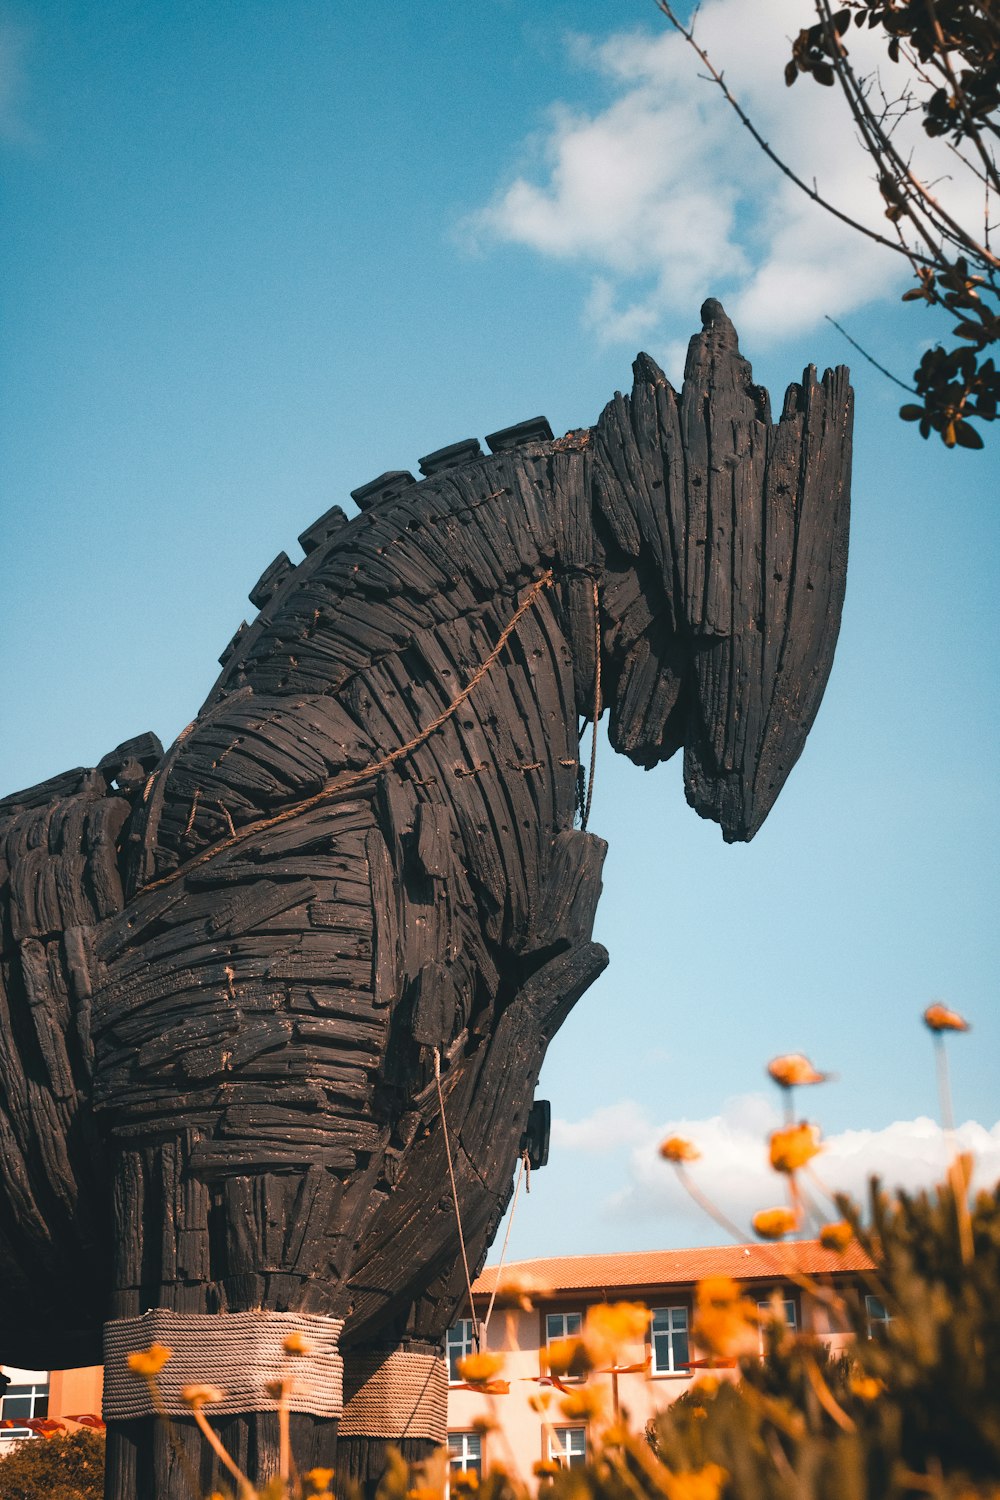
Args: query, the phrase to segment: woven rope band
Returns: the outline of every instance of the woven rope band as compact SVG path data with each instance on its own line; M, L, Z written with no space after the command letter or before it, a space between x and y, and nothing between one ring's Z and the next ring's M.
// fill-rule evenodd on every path
M162 1411L174 1416L191 1412L179 1393L187 1386L206 1385L220 1387L224 1398L205 1407L209 1415L277 1410L278 1401L266 1388L277 1379L291 1382L286 1401L290 1410L325 1417L339 1417L343 1406L343 1362L337 1348L343 1321L312 1314L282 1313L266 1310L226 1314L183 1314L156 1308L138 1317L114 1320L104 1325L105 1366L103 1408L105 1420L118 1421L154 1415L157 1409L146 1380L129 1369L126 1356L158 1342L173 1351L155 1378ZM301 1334L310 1352L292 1357L283 1350L283 1342L290 1334Z
M338 1431L339 1436L371 1437L397 1440L404 1437L423 1438L443 1444L447 1439L448 1380L445 1360L437 1356L396 1349L352 1351L347 1355L344 1380L345 1403Z

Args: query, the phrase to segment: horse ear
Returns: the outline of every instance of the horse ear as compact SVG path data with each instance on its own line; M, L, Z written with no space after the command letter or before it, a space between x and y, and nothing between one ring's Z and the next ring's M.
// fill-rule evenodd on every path
M828 680L840 622L846 571L851 452L852 395L845 368L827 372L819 383L812 368L789 390L779 424L770 423L765 393L753 384L749 363L739 354L735 332L718 303L706 303L704 332L691 342L678 416L685 457L686 553L679 572L686 627L696 644L688 726L685 736L685 788L689 802L702 815L720 822L726 841L750 839L762 824L804 745Z
M655 361L648 353L639 352L633 363L633 378L634 388L640 386L664 386L668 384L665 374Z

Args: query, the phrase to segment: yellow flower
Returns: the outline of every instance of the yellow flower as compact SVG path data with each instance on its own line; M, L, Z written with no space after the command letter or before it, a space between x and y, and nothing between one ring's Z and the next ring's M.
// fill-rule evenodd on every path
M923 1019L928 1028L937 1034L946 1031L966 1031L970 1029L970 1024L961 1015L938 1002L929 1006L923 1014Z
M516 1307L526 1311L531 1311L537 1302L552 1295L552 1288L537 1278L520 1272L507 1272L498 1285L496 1302L498 1306L511 1308Z
M786 1173L792 1173L809 1162L821 1149L818 1128L805 1122L772 1132L770 1140L770 1163L775 1170Z
M479 1488L479 1475L473 1470L466 1471L453 1471L449 1477L449 1484L452 1491L462 1491L473 1492Z
M497 1430L499 1425L495 1419L489 1416L478 1416L471 1422L472 1429L481 1435L486 1435L489 1433Z
M692 1142L682 1137L673 1136L664 1140L659 1147L659 1153L663 1159L676 1164L698 1160L702 1154Z
M528 1401L529 1406L535 1413L544 1413L551 1404L553 1396L551 1389L545 1389L533 1394L529 1396Z
M312 1352L312 1347L301 1332L296 1331L288 1335L283 1341L282 1346L285 1353L294 1356L303 1356Z
M772 1059L768 1065L767 1070L772 1079L783 1088L789 1089L796 1086L817 1084L826 1080L830 1075L816 1070L808 1058L801 1054L787 1054Z
M716 1464L710 1463L699 1469L679 1472L664 1477L664 1490L669 1500L719 1500L723 1487L729 1476L727 1470Z
M532 1471L535 1476L539 1478L554 1478L560 1471L560 1466L555 1460L549 1459L534 1462L532 1467Z
M885 1389L884 1382L878 1378L860 1375L856 1375L851 1378L850 1385L852 1392L862 1400L868 1402L874 1401Z
M717 1376L705 1374L698 1377L692 1384L691 1391L704 1398L711 1399L716 1395L720 1387L720 1381Z
M710 1277L699 1282L696 1289L693 1331L696 1342L711 1355L722 1358L737 1358L743 1355L756 1355L759 1351L759 1314L755 1304L741 1294L738 1285L728 1277Z
M615 1363L623 1347L644 1340L649 1324L650 1313L645 1305L629 1302L595 1304L587 1310L582 1337L591 1363L595 1366Z
M335 1471L333 1468L315 1467L304 1474L304 1479L316 1489L320 1491L329 1489L332 1483Z
M796 1229L798 1221L795 1213L784 1206L760 1211L753 1216L752 1225L754 1231L760 1238L770 1240L779 1240Z
M280 1378L269 1381L265 1385L265 1390L268 1395L276 1400L281 1401L292 1386L292 1382Z
M824 1248L844 1254L853 1237L853 1230L850 1224L844 1219L821 1226L819 1237L820 1241Z
M468 1355L457 1362L457 1371L462 1380L470 1384L485 1384L496 1376L504 1366L504 1357L500 1354L484 1351Z
M146 1350L138 1351L128 1354L127 1359L128 1367L136 1374L147 1378L157 1375L172 1355L172 1349L154 1341Z
M197 1409L206 1404L212 1404L223 1400L224 1393L220 1388L206 1384L196 1384L183 1387L180 1393L182 1401L193 1409Z
M593 1366L587 1346L581 1337L569 1337L551 1341L542 1352L542 1364L553 1376L564 1376L577 1377L585 1375Z
M605 1414L604 1392L594 1388L582 1388L567 1394L560 1403L560 1410L565 1417L571 1420L581 1421L600 1420Z

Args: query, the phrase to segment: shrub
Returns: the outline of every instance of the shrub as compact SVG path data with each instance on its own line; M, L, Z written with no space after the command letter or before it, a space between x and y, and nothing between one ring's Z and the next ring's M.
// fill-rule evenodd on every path
M0 1495L3 1500L102 1500L104 1489L105 1446L103 1436L87 1429L69 1435L27 1440L16 1445L11 1452L0 1458Z

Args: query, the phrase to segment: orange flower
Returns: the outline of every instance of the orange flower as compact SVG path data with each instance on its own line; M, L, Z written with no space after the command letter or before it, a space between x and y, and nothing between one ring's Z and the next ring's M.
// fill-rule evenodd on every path
M496 1302L499 1307L518 1308L525 1311L531 1311L537 1301L551 1296L553 1288L531 1275L517 1272L509 1272L504 1275L497 1288Z
M484 1351L468 1355L457 1362L458 1374L463 1381L470 1384L484 1384L493 1379L504 1366L504 1357L500 1354Z
M560 1466L555 1460L549 1459L536 1461L532 1466L532 1471L535 1476L539 1478L553 1478L560 1473Z
M853 1237L853 1230L850 1224L844 1219L821 1226L819 1236L820 1242L824 1248L844 1254Z
M808 1163L821 1149L818 1128L805 1122L772 1132L770 1140L770 1163L775 1170L790 1174Z
M136 1374L146 1378L156 1376L172 1355L172 1349L154 1341L146 1350L131 1352L127 1357L128 1368Z
M553 1397L552 1389L544 1389L529 1396L528 1401L529 1406L535 1413L544 1413L551 1404Z
M317 1467L306 1472L303 1477L312 1486L318 1491L328 1490L331 1486L335 1472L333 1468Z
M673 1136L664 1140L659 1147L659 1153L663 1159L676 1164L680 1164L700 1159L702 1153L698 1149L691 1141L679 1136Z
M759 1315L755 1304L742 1295L737 1284L728 1277L709 1277L699 1282L696 1289L693 1331L696 1342L710 1354L722 1358L737 1358L743 1355L756 1355L759 1351L758 1325Z
M850 1387L853 1393L862 1400L868 1402L874 1401L886 1389L883 1381L875 1377L856 1375L850 1379Z
M560 1410L567 1419L578 1421L600 1420L605 1414L604 1392L595 1388L582 1388L569 1392L560 1403Z
M772 1209L760 1211L753 1216L752 1225L754 1231L760 1238L768 1240L778 1240L791 1233L797 1228L798 1220L796 1214L788 1208L778 1207Z
M668 1500L719 1500L723 1487L729 1477L728 1472L718 1464L710 1463L697 1470L682 1471L663 1475L663 1488Z
M970 1030L970 1024L961 1015L938 1002L929 1006L922 1015L925 1023L932 1032L939 1034L945 1031L966 1031Z
M581 1377L594 1367L587 1346L582 1338L573 1336L550 1341L542 1354L543 1366L554 1376Z
M828 1074L817 1071L808 1058L801 1054L787 1054L772 1059L767 1068L769 1075L782 1088L789 1089L796 1086L818 1084L828 1079Z
M303 1356L312 1352L312 1347L301 1332L296 1331L288 1335L283 1341L282 1346L285 1353L294 1356Z
M189 1407L196 1410L206 1404L212 1404L223 1400L224 1393L220 1388L206 1384L196 1384L183 1387L180 1392L181 1398Z
M479 1486L479 1475L473 1470L451 1472L449 1479L449 1486L452 1491L463 1492L472 1492L477 1490Z
M623 1347L644 1340L649 1324L649 1311L644 1305L631 1302L599 1303L587 1309L582 1336L591 1363L595 1366L615 1363Z

